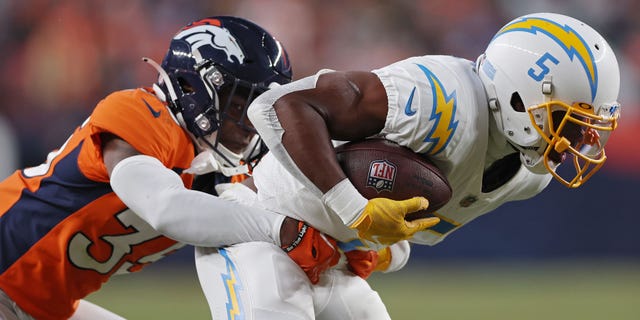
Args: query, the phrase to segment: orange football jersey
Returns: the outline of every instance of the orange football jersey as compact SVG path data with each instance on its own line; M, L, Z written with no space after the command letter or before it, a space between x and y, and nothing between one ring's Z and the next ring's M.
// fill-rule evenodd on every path
M124 205L111 189L107 172L102 159L100 132L110 132L122 138L143 154L158 158L165 166L179 173L188 168L194 156L194 147L189 137L175 121L166 106L148 88L115 92L99 103L89 119L73 133L60 149L49 154L45 163L39 166L18 171L0 183L0 286L22 309L38 319L55 319L68 318L73 314L78 300L99 289L112 274L138 271L146 265L179 248L180 244L159 234ZM185 186L190 188L193 179L191 175L182 175Z

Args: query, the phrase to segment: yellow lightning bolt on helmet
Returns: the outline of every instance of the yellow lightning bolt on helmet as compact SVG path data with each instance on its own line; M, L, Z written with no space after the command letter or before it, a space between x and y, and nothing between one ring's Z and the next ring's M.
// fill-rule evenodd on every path
M620 82L618 63L611 47L599 33L583 22L564 15L549 13L537 13L516 18L499 30L477 62L477 70L487 92L490 108L498 126L509 142L520 152L522 163L532 172L541 174L550 173L563 184L573 188L584 184L606 161L604 147L611 133L616 127L620 112L618 97ZM572 157L573 170L559 170L558 165Z

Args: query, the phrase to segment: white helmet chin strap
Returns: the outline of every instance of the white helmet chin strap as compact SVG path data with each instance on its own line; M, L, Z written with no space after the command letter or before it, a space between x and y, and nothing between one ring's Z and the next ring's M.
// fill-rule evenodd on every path
M200 175L213 172L219 172L228 177L241 174L245 174L249 172L249 167L245 164L240 164L244 157L242 153L238 154L230 150L220 143L217 144L215 151L211 148L215 143L217 132L214 133L205 138L196 139L197 145L200 152L192 161L190 168L184 171L186 173ZM210 141L200 141L205 139ZM214 144L210 142L214 140Z
M187 169L183 172L190 174L201 175L213 172L220 172L226 176L230 177L231 176L248 173L249 170L247 165L240 165L233 167L223 166L221 162L225 162L216 152L210 149L206 149L197 155L192 161L190 168ZM222 145L218 145L219 149Z
M222 144L218 143L215 151L213 151L213 155L220 167L220 172L227 176L231 176L240 174L244 174L249 172L249 167L245 164L240 164L243 159L243 154L235 153L228 149Z
M520 152L520 156L521 162L529 171L535 174L548 174L549 172L544 164L544 157L540 155L535 150L529 150L518 148ZM560 165L549 160L549 167L554 170Z

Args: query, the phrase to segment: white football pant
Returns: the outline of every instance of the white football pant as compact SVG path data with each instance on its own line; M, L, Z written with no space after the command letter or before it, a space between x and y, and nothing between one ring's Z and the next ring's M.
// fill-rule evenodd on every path
M357 320L366 319L381 320L390 318L385 306L376 291L372 289L366 281L341 267L335 267L325 272L317 285L312 285L300 267L292 261L282 249L271 243L259 242L248 242L220 249L210 248L196 248L196 267L202 288L210 307L213 319L244 320L259 320L320 319L333 320L350 319Z

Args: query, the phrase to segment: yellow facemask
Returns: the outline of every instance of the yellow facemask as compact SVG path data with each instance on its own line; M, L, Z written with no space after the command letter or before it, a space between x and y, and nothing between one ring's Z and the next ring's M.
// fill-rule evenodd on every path
M576 188L582 185L596 172L600 169L606 160L604 147L611 133L617 126L617 121L619 117L619 106L613 105L599 108L599 112L595 113L593 105L582 103L576 103L569 105L560 101L550 101L527 109L534 127L547 144L543 157L544 164L547 169L559 182L570 188ZM563 163L567 156L572 156L574 170L569 173L559 173L552 167L552 163Z

